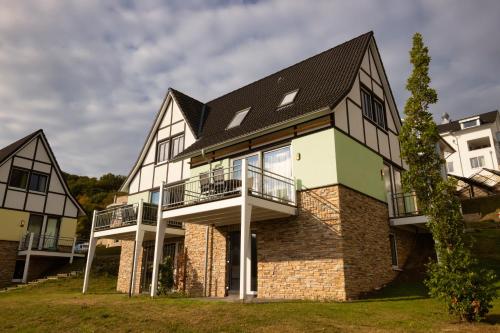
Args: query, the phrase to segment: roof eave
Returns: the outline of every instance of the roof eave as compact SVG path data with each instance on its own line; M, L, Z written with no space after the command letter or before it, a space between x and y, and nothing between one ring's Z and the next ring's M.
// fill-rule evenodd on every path
M171 160L171 162L174 162L201 155L210 152L247 140L273 132L281 129L295 125L299 123L317 118L328 114L332 112L332 108L326 106L316 110L307 114L303 115L257 130L223 141L219 143L202 148L196 150L190 153L184 155L180 155L177 157Z

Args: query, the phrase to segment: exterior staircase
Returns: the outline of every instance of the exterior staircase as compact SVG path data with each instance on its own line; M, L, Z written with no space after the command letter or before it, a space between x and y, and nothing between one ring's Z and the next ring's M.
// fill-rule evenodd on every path
M55 275L51 275L43 278L37 279L27 283L28 284L20 284L0 289L0 293L8 292L14 290L25 288L29 286L35 286L50 280L56 280L68 278L73 277L75 277L82 274L84 272L80 271L72 271L68 273L60 273Z

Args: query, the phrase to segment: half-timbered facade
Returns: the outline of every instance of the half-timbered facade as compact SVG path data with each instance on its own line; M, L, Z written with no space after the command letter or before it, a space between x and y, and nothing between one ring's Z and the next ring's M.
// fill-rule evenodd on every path
M169 90L140 155L122 189L129 192L129 205L155 204L157 216L155 223L154 247L146 249L142 236L130 233L130 241L122 255L118 289L132 293L146 290L155 296L158 280L158 265L166 255L172 255L176 261L177 287L197 296L225 296L235 293L242 299L250 295L266 298L344 299L356 298L391 281L404 266L407 259L425 233L425 218L420 216L413 195L401 193L401 173L404 169L398 138L401 122L374 38L370 32L215 99L205 103L174 90ZM96 211L92 244L102 219ZM171 233L174 223L181 227L182 233ZM135 230L141 230L139 219L133 221ZM122 234L116 227L107 233ZM86 275L87 282L91 263L89 259Z
M60 258L71 258L82 255L74 252L77 217L84 212L75 199L70 193L52 151L42 130L39 130L23 138L0 150L0 262L0 284L6 285L12 282L20 281L24 282L37 277L50 267L60 262Z

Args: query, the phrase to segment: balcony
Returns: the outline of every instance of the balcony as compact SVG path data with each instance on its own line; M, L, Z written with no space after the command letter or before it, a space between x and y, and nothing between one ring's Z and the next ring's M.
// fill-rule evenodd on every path
M94 237L101 238L109 238L126 240L135 238L135 234L138 229L155 234L158 216L158 205L141 202L134 204L120 205L103 210L95 212L93 225ZM173 221L168 221L166 226L170 229L175 229L174 235L183 235L183 226L181 222ZM154 239L154 235L148 235L148 238Z
M417 198L415 193L398 193L393 195L392 194L392 198L390 207L390 221L391 225L396 226L403 225L420 224L424 224L428 221L427 216L423 215L421 211L419 210Z
M82 252L78 250L78 245L79 243L76 238L56 236L48 234L37 234L28 232L28 233L23 234L20 240L18 250L19 255L27 255L29 251L30 255L47 256L56 256L63 257L84 256Z
M243 163L242 165L225 168L220 168L190 178L180 184L164 186L162 194L162 219L201 224L220 225L236 224L240 222L241 207L244 203L252 206L251 221L256 221L282 218L297 214L295 180L276 173Z

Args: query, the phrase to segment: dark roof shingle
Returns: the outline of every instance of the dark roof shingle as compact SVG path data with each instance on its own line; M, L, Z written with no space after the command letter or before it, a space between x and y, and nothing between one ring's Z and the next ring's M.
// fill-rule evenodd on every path
M449 123L441 124L437 125L439 133L442 133L461 130L461 127L459 122L462 120L479 116L480 122L481 125L485 124L494 123L499 112L498 110L488 112L477 115L474 115L459 119L460 120L450 121Z
M179 157L216 144L307 114L325 107L333 107L343 99L350 90L358 71L365 52L374 33L369 32L353 39L245 86L206 103L206 120L201 122L201 113L202 103L183 94L185 100L186 110L182 106L194 131L201 125L201 134L197 141L185 150ZM236 112L250 107L252 107L241 125L230 129L225 129ZM278 106L285 94L296 89L300 89L293 104L278 109Z
M198 132L200 129L200 123L202 122L202 118L204 118L203 113L204 104L201 102L175 89L169 88L172 94L179 105L179 106L185 115L187 121L193 132L196 137L198 137Z
M41 129L30 134L25 137L20 139L5 147L1 149L0 150L0 163L1 163L10 156L16 151L42 131Z

